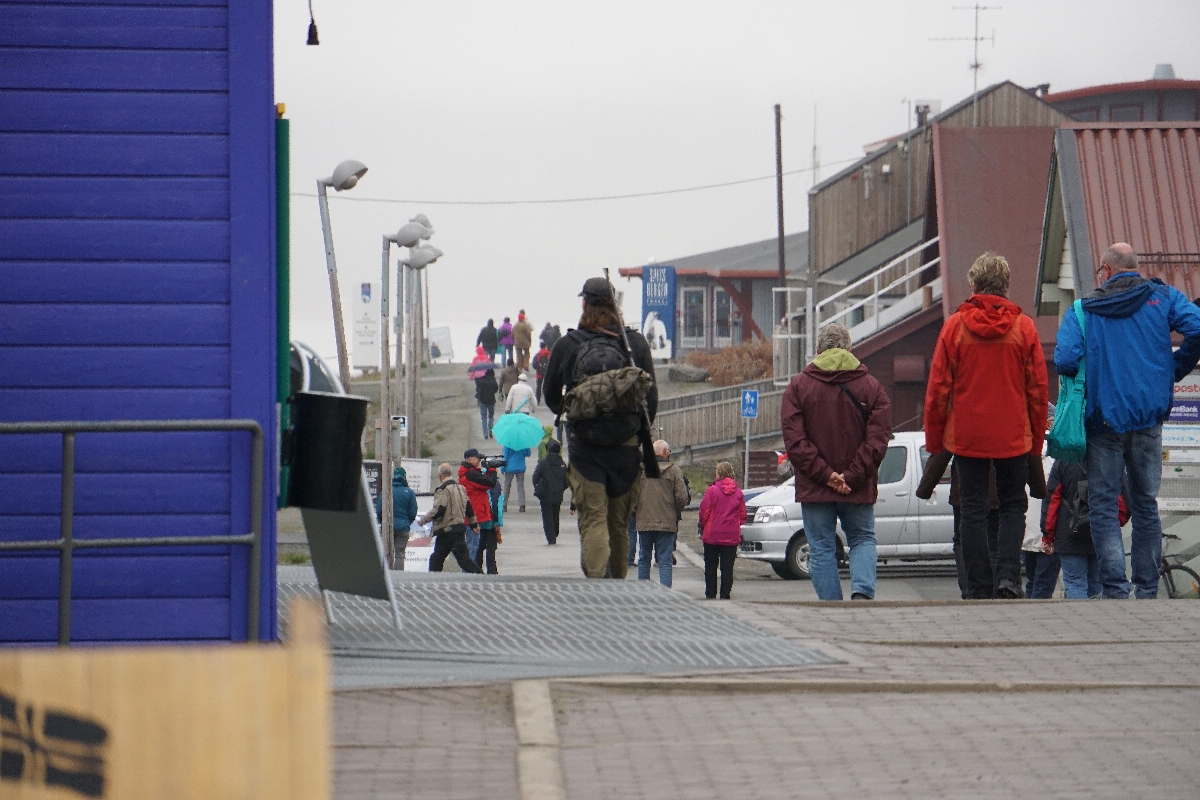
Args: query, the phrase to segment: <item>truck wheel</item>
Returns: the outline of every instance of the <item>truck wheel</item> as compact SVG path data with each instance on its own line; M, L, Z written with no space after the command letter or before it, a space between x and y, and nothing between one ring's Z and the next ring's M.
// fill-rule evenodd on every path
M797 580L800 576L794 574L786 561L782 562L770 562L770 564L775 573L781 578L785 580Z
M809 545L804 532L800 531L791 539L787 547L785 564L791 573L794 579L810 579Z

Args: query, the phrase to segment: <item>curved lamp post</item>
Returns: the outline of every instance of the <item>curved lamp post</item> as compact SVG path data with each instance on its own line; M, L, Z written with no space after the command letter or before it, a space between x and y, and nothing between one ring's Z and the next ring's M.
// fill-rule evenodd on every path
M317 180L318 198L333 310L339 374L345 392L350 393L350 367L343 321L342 308L330 222L327 194L327 188L332 187L339 192L353 188L368 169L365 165L358 161L350 159L339 163L330 177Z
M381 326L380 330L381 360L380 399L381 447L382 453L377 455L381 462L380 496L381 502L381 533L389 563L394 565L394 537L391 483L392 477L391 414L391 391L390 324L390 292L389 269L390 247L394 243L401 247L417 249L420 241L433 235L433 230L424 215L419 215L403 225L395 234L382 236L381 305Z
M420 431L422 402L419 371L423 356L423 337L424 314L418 315L412 310L421 305L421 290L420 271L440 258L444 254L437 248L427 244L410 248L408 258L399 260L399 265L412 271L412 277L403 284L411 288L405 310L408 333L407 337L408 389L406 393L409 403L408 413L410 436L406 446L407 456L415 458L420 456L420 437L411 434Z

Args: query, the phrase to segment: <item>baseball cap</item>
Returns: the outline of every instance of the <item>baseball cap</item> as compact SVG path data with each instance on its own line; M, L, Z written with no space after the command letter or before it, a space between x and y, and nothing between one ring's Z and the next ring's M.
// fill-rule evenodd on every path
M585 283L579 296L583 297L590 303L607 300L611 302L613 299L613 293L611 285L606 278L601 277L589 278Z
M474 448L470 448L465 451L463 457L465 459L475 457L482 457L482 454L478 450Z

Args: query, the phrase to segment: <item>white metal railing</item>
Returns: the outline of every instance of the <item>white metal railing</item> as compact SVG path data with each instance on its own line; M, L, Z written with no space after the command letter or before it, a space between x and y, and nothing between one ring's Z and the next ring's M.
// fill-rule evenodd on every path
M905 285L904 297L913 293L912 282L916 280L928 269L940 264L940 256L924 264L920 264L914 269L911 265L913 257L939 242L940 237L936 237L921 243L816 304L815 316L817 328L828 322L845 321L857 310L862 309L865 317L869 305L872 318L879 322L880 297L891 292L901 284ZM871 288L869 294L857 301L828 316L824 312L828 309L858 295L869 284ZM880 282L888 272L903 264L903 273L884 286L880 287ZM880 329L878 325L871 333Z
M785 386L814 356L815 334L823 324L842 321L851 332L853 342L860 341L920 310L924 305L903 302L924 289L923 278L928 270L936 268L940 263L940 256L914 267L913 260L929 248L938 244L940 237L934 237L917 245L816 303L809 288L773 288L773 296L783 295L776 302L774 308L784 307L784 313L773 334L776 386ZM889 295L903 285L904 289L894 303ZM853 324L853 314L861 311L863 318L858 324ZM894 269L900 274L886 283L882 283ZM940 286L935 283L933 294L940 297ZM888 309L893 308L898 313L888 314Z

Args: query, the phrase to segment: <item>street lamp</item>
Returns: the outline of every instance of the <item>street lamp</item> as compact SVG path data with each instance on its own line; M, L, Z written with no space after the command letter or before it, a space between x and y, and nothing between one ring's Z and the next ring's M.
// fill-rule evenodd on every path
M407 259L400 260L398 264L411 270L412 277L403 284L411 288L405 310L408 329L408 390L406 394L409 400L408 419L411 431L421 431L421 392L419 370L423 355L423 340L424 313L418 315L413 312L414 304L422 310L421 270L439 259L444 254L437 248L427 244L411 248ZM411 435L406 448L410 457L419 457L420 438Z
M390 247L394 243L401 247L416 248L420 241L433 235L433 230L424 215L419 215L403 225L395 234L382 236L381 303L381 324L380 328L381 358L380 400L381 434L380 440L382 453L378 455L381 462L380 496L381 500L381 525L384 544L390 563L394 563L394 537L391 483L392 475L390 360L390 290L389 269Z
M361 162L351 159L339 163L330 177L317 180L318 198L330 288L332 301L339 372L339 376L345 392L350 393L350 368L345 335L342 308L330 222L327 194L327 188L332 186L338 193L354 187L358 181L369 169Z

